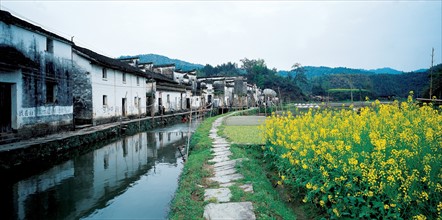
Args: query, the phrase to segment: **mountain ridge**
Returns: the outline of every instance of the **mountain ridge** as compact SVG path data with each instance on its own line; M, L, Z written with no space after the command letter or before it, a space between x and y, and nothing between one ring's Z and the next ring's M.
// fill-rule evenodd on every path
M304 66L306 76L310 79L319 76L331 74L401 74L406 72L401 71L388 67L373 69L360 69L344 67L338 67L316 66ZM163 55L148 53L150 54L141 54L132 56L128 55L120 56L120 58L135 57L139 57L141 62L152 62L156 65L170 64L174 63L177 69L186 70L200 69L205 66L202 64L191 63L183 60L172 58ZM286 76L291 72L287 70L278 70L278 74L282 76ZM420 69L410 72L424 72L429 69Z

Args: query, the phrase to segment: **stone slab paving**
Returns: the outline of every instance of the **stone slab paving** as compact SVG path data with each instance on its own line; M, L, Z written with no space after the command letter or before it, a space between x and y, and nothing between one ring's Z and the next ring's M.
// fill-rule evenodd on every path
M221 148L226 147L230 147L230 144L226 143L222 144L214 144L212 147L212 149Z
M252 220L256 219L253 210L253 204L250 202L233 202L231 203L225 203L217 204L211 203L206 206L204 210L204 218L209 220L222 219L246 220Z
M236 172L235 165L231 165L233 164L229 165L221 166L213 168L216 175L217 172L225 171L224 170L234 169Z
M222 151L213 152L212 155L217 156L230 156L233 154L227 149L229 148L225 148L225 149L226 150Z
M232 195L230 189L228 188L220 188L216 189L207 189L205 190L204 199L206 201L210 201L214 200L217 202L229 202Z
M254 192L253 187L253 185L251 184L245 184L238 187L242 188L245 192L249 192L253 193Z
M208 179L219 184L220 188L210 189L205 189L205 193L204 195L205 201L212 202L205 206L203 217L206 219L256 219L253 209L253 204L250 202L230 202L231 194L229 187L235 184L235 181L244 178L241 174L237 173L236 165L244 159L230 159L231 154L229 141L217 135L217 127L221 125L223 118L218 118L212 125L209 137L212 138L212 155L214 156L209 162L214 164L212 165L214 172L214 176L209 178ZM251 183L239 186L246 192L253 193L253 187Z
M220 184L225 183L231 182L237 180L241 179L244 177L240 174L234 173L235 174L230 174L222 176L220 176L210 177L209 180L220 183Z
M229 168L231 169L227 169L216 171L215 172L215 177L219 177L232 174L236 173L236 169L234 168Z
M208 162L215 163L219 162L230 161L230 158L227 156L215 156L214 158L208 161Z
M222 148L217 148L212 150L213 153L211 154L217 156L223 154L230 154L229 157L231 154L231 153L229 149L230 148L224 147Z

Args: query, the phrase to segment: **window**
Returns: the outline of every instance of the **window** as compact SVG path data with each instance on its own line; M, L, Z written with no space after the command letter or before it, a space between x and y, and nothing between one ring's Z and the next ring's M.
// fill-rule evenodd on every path
M107 95L103 95L103 106L107 106L108 102L107 101Z
M107 70L108 69L104 68L102 70L102 76L103 80L106 80L107 78Z
M134 97L134 106L137 107L138 107L138 98L136 97Z
M168 93L167 98L167 103L170 103L170 95Z
M53 40L49 38L46 38L46 52L51 53L53 53L54 46L53 44Z
M126 83L126 73L123 73L122 75L122 79L123 83Z
M138 75L136 79L137 80L137 84L139 87L140 83L140 80Z
M46 82L46 103L55 103L58 101L56 100L57 94L57 84L53 82Z

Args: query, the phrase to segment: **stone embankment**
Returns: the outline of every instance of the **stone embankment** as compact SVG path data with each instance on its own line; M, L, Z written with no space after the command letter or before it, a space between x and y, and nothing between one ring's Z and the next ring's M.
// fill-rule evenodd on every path
M232 154L230 150L230 145L228 141L217 134L218 130L218 126L220 126L224 117L223 117L216 120L213 124L209 135L212 139L212 155L215 157L208 162L213 163L212 167L214 172L213 176L209 178L210 181L218 183L219 187L217 188L209 188L205 189L204 200L210 202L204 209L203 217L206 219L256 219L253 209L253 205L252 202L231 202L231 190L227 187L234 185L236 181L243 178L242 174L237 173L236 165L244 159L231 159L229 158ZM253 186L249 184L239 186L246 192L253 193Z
M11 172L16 173L31 172L60 162L94 149L97 143L101 143L106 142L123 135L128 135L158 127L160 127L168 124L181 123L182 117L190 113L178 113L176 114L136 119L127 121L123 121L95 126L85 128L73 131L60 133L6 144L0 144L0 174L4 172Z

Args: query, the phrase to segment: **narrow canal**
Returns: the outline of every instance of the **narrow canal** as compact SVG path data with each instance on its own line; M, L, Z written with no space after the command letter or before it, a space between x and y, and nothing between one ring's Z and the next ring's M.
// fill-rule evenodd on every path
M1 191L3 208L0 213L0 219L163 219L167 218L170 202L173 197L178 185L178 179L183 166L183 160L178 147L186 146L189 127L188 124L179 124L120 138L112 143L100 146L95 150L55 166L45 171L25 179L20 180L7 186L2 186ZM190 132L194 131L199 122L195 122L190 127Z

